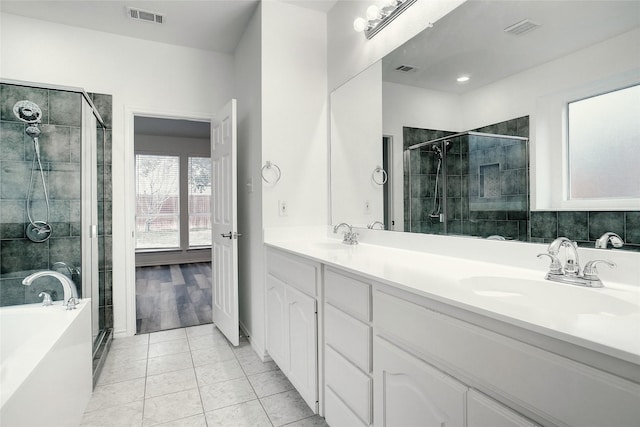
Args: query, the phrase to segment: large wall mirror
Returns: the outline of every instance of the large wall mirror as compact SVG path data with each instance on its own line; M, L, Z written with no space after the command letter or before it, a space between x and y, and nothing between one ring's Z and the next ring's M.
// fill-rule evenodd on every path
M496 1L470 0L331 93L331 197L332 223L347 222L357 227L523 241L546 242L562 234L588 246L605 231L614 231L627 241L626 249L640 249L640 167L621 169L620 165L640 165L640 123L636 118L640 103L637 90L630 89L628 114L597 118L606 136L595 159L603 167L595 171L592 180L599 181L598 174L617 174L614 182L631 183L620 198L620 191L600 192L595 199L568 200L571 151L580 148L575 140L568 144L567 106L572 102L640 85L640 1ZM624 142L615 147L620 121L629 125ZM625 162L616 159L622 151L627 153Z

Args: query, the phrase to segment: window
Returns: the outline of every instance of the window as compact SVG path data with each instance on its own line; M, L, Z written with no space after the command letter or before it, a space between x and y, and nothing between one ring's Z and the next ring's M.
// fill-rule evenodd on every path
M212 239L212 234L210 217L211 197L211 159L208 157L189 157L188 162L188 185L189 200L188 204L189 224L189 246L191 247L211 245Z
M179 180L179 156L137 154L135 158L136 178L136 249L180 248L180 203Z
M640 84L630 87L568 103L568 123L569 199L608 199L640 197L640 119Z

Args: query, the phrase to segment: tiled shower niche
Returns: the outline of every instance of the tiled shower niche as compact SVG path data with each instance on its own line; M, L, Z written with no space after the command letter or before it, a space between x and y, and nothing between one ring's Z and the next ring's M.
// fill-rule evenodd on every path
M57 280L43 277L28 287L22 285L22 279L36 270L52 269L55 262L63 262L78 269L71 274L80 294L82 286L80 207L81 181L81 109L82 95L76 92L2 83L0 87L0 306L39 302L38 294L42 291L49 291L55 299L62 299L62 288ZM98 160L99 295L100 329L112 327L111 235L111 95L89 94L108 128L97 130ZM35 154L33 141L25 132L27 125L16 118L12 108L18 100L28 100L37 104L42 111L39 141L41 161L50 204L49 222L53 230L50 239L36 244L27 238L24 230L29 222L27 212L27 196ZM46 206L39 169L36 162L31 200L31 213L34 220L45 219Z
M404 127L405 149L414 144L427 141L437 142L405 152L405 205L405 231L434 234L463 235L485 237L497 235L510 240L527 240L529 224L528 149L528 117L522 117L457 136L452 132Z

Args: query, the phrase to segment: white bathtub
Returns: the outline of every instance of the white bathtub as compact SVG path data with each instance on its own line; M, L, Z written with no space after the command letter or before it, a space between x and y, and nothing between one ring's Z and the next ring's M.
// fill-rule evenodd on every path
M91 299L83 299L75 310L66 311L59 300L47 308L37 304L4 307L0 307L0 423L1 427L75 426L79 425L92 391Z

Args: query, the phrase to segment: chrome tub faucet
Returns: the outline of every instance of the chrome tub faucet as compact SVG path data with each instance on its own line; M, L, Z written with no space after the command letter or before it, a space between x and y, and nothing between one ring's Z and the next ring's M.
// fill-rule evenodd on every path
M39 271L28 276L23 279L22 284L29 287L36 279L47 276L56 278L62 285L64 294L63 303L67 308L67 310L75 309L79 301L79 299L76 286L70 278L58 272L49 270L42 271Z

